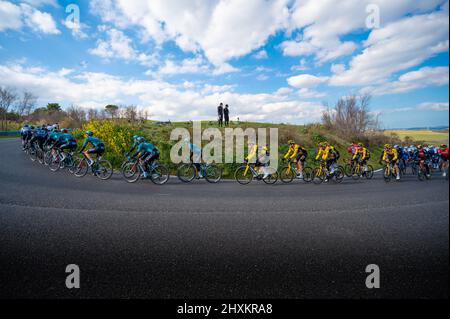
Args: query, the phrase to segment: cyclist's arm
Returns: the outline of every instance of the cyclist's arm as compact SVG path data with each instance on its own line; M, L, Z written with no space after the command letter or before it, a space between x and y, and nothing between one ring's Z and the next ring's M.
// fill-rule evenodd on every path
M394 153L393 160L394 161L396 161L398 158L398 153L394 148L393 155Z
M284 157L286 160L289 156L291 152L291 148L289 148L287 152L284 156Z
M83 144L81 150L80 148L80 152L83 152L89 142L89 141L90 140L86 139Z
M258 148L257 146L254 146L251 151L246 158L247 162L248 161L252 159L256 156Z
M367 149L364 148L362 154L362 160L365 160L367 156Z
M353 155L352 160L355 160L359 152L358 150L356 151L355 151Z
M323 151L324 150L320 149L319 150L316 156L315 160L319 160L320 156L322 155Z
M299 147L297 144L294 148L292 155L291 154L290 159L294 158L298 153L299 149Z

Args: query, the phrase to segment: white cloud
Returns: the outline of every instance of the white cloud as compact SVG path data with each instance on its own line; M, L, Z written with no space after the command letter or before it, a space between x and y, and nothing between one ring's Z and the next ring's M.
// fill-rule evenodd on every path
M321 1L313 0L298 0L293 3L290 30L302 30L299 38L285 41L281 46L284 55L290 56L311 55L315 55L316 60L320 63L334 60L339 57L351 54L357 48L356 44L350 41L342 41L341 37L354 31L366 29L366 19L368 15L366 11L367 4L377 5L380 10L381 16L381 27L385 27L388 24L398 19L406 14L415 14L431 10L444 1L440 0L348 0L336 2L332 0L325 0Z
M345 71L345 65L343 64L332 64L331 67L331 72L337 74L339 74Z
M55 7L58 7L57 0L23 0L21 1L29 4L34 7L38 7L48 5Z
M90 2L92 12L96 13L106 22L112 22L120 28L134 26L142 27L144 39L154 39L158 44L172 39L183 51L198 53L201 49L209 61L216 66L216 74L237 71L227 62L231 59L245 55L265 44L269 36L286 27L289 16L289 12L287 6L288 0L280 0L268 1L264 0L232 1L219 0L207 1L196 0L192 1L156 0L149 1L141 0L132 1L118 0L96 0Z
M132 45L132 40L121 31L116 29L108 29L104 26L100 26L99 29L102 31L106 31L107 39L103 40L98 40L95 48L89 50L89 53L103 58L107 60L112 59L122 59L126 61L136 61L143 65L150 66L154 66L156 57L155 55L148 55L139 51L134 49Z
M47 34L60 34L60 33L52 16L48 13L40 11L25 3L17 5L7 1L0 1L0 32L8 29L15 30L20 30L24 25L36 32Z
M421 110L443 111L449 111L449 103L447 102L425 102L418 105L418 109Z
M185 59L179 64L171 60L166 60L164 65L159 69L158 73L163 75L180 74L190 74L203 73L208 72L209 68L205 61L204 61L202 57L198 56L193 58Z
M325 97L327 94L323 92L319 92L309 88L301 88L299 92L298 93L300 97L307 98L318 98Z
M290 100L277 94L241 94L233 92L233 86L222 86L206 85L200 90L195 90L195 86L188 84L182 87L159 80L129 80L103 73L84 72L76 73L72 70L63 69L56 72L40 68L33 69L24 67L17 65L0 65L0 85L7 85L22 89L30 90L39 96L42 103L53 101L66 105L74 104L89 107L102 107L110 103L122 104L131 102L149 111L154 119L186 120L191 119L212 119L216 117L216 104L222 101L230 105L232 111L231 116L233 120L238 116L242 120L258 120L276 122L289 122L304 123L320 120L323 108L320 104L302 101L298 99Z
M367 40L364 44L365 48L362 53L352 58L349 64L349 68L345 71L333 76L330 81L330 85L362 85L379 84L385 82L394 73L418 65L430 57L438 53L448 51L449 43L449 28L448 12L441 11L430 14L418 15L405 18L387 25L383 28L377 29L371 32Z
M296 88L312 88L317 86L322 83L326 82L328 79L328 77L320 77L308 74L302 74L300 75L294 76L287 79L288 84Z
M261 50L259 51L252 56L256 59L267 59L268 57L267 51L263 50Z
M406 93L415 90L431 86L437 86L448 85L449 81L449 67L424 67L414 71L408 72L402 75L395 81L387 82L377 86L371 86L363 88L362 91L371 93L373 95L380 95L393 94Z

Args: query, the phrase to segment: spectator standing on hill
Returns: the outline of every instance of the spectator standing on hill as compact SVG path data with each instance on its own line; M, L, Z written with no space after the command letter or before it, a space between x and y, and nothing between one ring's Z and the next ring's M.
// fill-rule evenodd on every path
M223 126L223 115L224 111L223 107L223 103L220 103L220 104L217 109L218 111L218 124L219 126Z
M228 104L226 104L223 113L224 111L225 126L229 126L229 108Z

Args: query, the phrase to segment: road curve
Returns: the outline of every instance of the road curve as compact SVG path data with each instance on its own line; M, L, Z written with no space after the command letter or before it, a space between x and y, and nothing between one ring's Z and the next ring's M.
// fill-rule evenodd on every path
M106 182L90 176L78 179L64 172L51 173L46 167L32 162L19 148L18 139L0 139L0 298L448 298L449 197L448 182L439 177L427 182L420 182L413 176L387 184L380 178L369 181L346 180L340 185L277 184L270 186L258 182L244 187L232 181L225 181L213 186L201 180L187 185L172 179L162 187L145 181L129 185L117 176ZM77 264L81 271L81 288L69 290L65 286L67 264ZM365 267L370 264L379 265L381 272L381 289L367 289Z

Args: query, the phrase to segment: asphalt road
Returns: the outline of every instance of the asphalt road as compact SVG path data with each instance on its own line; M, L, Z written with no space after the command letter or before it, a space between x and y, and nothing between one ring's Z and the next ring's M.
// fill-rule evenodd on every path
M0 139L0 298L264 298L448 298L449 241L449 203L448 182L439 177L427 182L420 182L414 177L387 184L379 177L371 181L346 180L340 185L305 185L301 183L268 185L261 183L242 186L232 181L225 181L213 186L201 180L188 185L173 179L162 187L144 181L129 185L117 176L105 182L90 176L78 179L64 172L53 173L39 163L32 163L20 149L18 139ZM69 290L65 285L67 264L78 264L81 272L81 288ZM368 264L377 264L381 271L381 289L367 289L365 268Z

